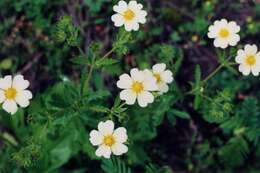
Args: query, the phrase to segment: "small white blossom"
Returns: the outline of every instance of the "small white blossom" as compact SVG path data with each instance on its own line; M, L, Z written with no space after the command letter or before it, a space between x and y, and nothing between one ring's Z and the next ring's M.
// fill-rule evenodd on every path
M29 100L32 99L32 94L29 90L25 90L29 87L29 81L23 79L25 78L21 75L16 75L12 80L12 76L10 75L9 75L2 78L0 80L0 104L3 103L2 106L3 109L7 112L11 114L13 114L17 112L18 108L17 104L23 108L29 106Z
M136 68L135 68L130 71L130 76L127 74L123 74L120 76L120 80L117 82L117 86L122 89L124 89L124 90L120 92L120 98L121 100L125 100L127 105L133 105L137 98L138 103L141 107L145 107L150 103L154 102L154 97L151 91L157 91L158 89L156 82L156 80L153 76L149 75L143 71L141 71Z
M244 47L244 51L243 49L238 50L237 55L235 59L238 64L240 64L239 67L239 71L242 72L243 75L249 75L251 71L254 76L258 76L260 72L260 51L259 53L256 45L249 45L249 44Z
M152 67L152 71L146 70L145 71L147 74L151 73L156 80L156 81L158 88L159 94L162 94L168 92L169 89L168 84L172 83L173 79L173 75L171 71L166 69L166 64L162 63L158 63L160 64L156 64Z
M240 30L240 26L237 25L236 22L233 21L229 22L225 19L220 19L222 20L216 20L213 25L212 24L209 28L208 37L211 38L215 39L214 42L214 46L217 47L224 49L228 47L228 45L233 46L237 45L240 39L240 37L238 34L238 33Z
M147 12L143 10L142 11L143 5L139 3L138 3L135 1L131 1L127 4L126 2L121 0L118 4L113 7L113 10L117 13L113 15L112 15L111 19L116 27L120 27L124 25L126 31L133 31L131 30L137 31L139 28L139 23L144 24L146 21Z
M114 125L113 121L109 120L108 120L104 122L100 122L98 125L98 130L92 130L90 133L90 141L93 146L98 146L98 149L96 150L96 154L99 158L100 157L110 158L111 154L117 155L121 155L127 152L128 151L128 147L124 144L127 140L127 132L125 128L124 127L120 127L114 130Z

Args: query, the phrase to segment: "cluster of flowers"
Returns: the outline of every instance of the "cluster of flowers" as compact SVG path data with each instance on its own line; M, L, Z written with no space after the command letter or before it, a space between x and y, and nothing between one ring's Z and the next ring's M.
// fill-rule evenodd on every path
M229 22L225 19L220 19L222 20L216 20L213 25L212 24L209 28L208 37L214 39L214 45L215 47L219 47L223 49L227 48L229 45L232 46L236 46L240 40L240 36L238 34L240 30L240 26L239 26L233 21ZM237 55L235 59L236 63L240 64L239 65L239 71L244 75L249 75L251 71L254 76L258 76L260 72L260 52L258 52L258 50L257 46L253 44L253 45L248 44L246 45L245 45L244 49L240 49L237 51Z
M153 103L154 99L154 91L160 95L167 92L169 89L168 85L173 81L173 75L171 71L166 69L166 64L161 63L153 66L151 70L146 69L144 70L140 70L136 68L131 69L130 74L123 74L119 77L119 81L117 83L117 88L123 89L120 93L120 99L124 101L129 105L133 105L137 101L140 107L146 107L149 103ZM122 155L128 151L128 147L124 144L127 140L127 132L125 128L121 127L114 130L114 123L110 120L104 122L100 122L98 125L98 131L93 129L90 133L90 141L94 146L98 146L96 153L97 156L106 158L110 158L111 154L118 155ZM128 4L124 1L119 1L118 5L114 5L113 9L116 13L111 18L114 23L116 27L124 26L126 31L137 31L139 28L139 23L144 24L146 21L147 12L143 10L142 11L143 5L131 0Z
M150 92L157 91L161 96L161 94L166 93L169 89L168 84L170 84L173 80L173 75L171 71L170 70L166 70L166 64L162 63L153 66L151 70L146 69L144 70L140 70L136 68L134 68L130 71L130 75L126 74L122 74L119 78L119 80L117 83L118 88L123 89L120 93L120 98L121 100L125 100L127 105L133 105L136 101L137 99L138 104L142 107L146 107L148 104L153 102L154 100L154 95Z
M121 75L117 84L118 88L123 89L120 93L120 99L126 102L126 104L131 105L135 104L136 99L140 107L145 107L154 101L154 92L156 92L160 95L167 92L169 89L168 85L173 81L173 76L171 71L166 69L166 64L161 63L153 66L151 70L146 69L142 70L135 68L130 71L130 75L126 74ZM99 146L95 153L99 157L110 158L111 154L117 155L121 155L127 152L128 148L125 144L127 141L127 131L124 127L120 127L114 130L114 122L107 120L107 121L98 123L98 130L92 130L90 133L90 142L95 146ZM2 104L2 108L9 113L13 114L17 112L18 108L17 104L21 107L27 107L29 104L29 100L32 99L32 93L27 89L29 86L29 81L25 80L22 75L17 75L12 78L12 76L6 76L0 79L0 104ZM126 2L121 0L112 9L117 13L110 17L116 27L124 26L126 31L137 31L139 28L139 24L144 24L146 21L147 12L143 10L142 11L143 5L134 1ZM240 27L233 21L229 22L225 19L214 21L214 24L209 27L208 37L214 39L214 46L224 49L229 46L235 46L240 40L238 33L240 31ZM258 52L256 45L246 45L244 49L238 50L236 60L239 65L239 71L246 75L252 74L256 76L259 75L260 69L260 52Z

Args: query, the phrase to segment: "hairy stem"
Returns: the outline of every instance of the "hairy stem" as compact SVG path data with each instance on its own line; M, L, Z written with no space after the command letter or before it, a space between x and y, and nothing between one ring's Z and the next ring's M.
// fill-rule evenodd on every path
M218 66L215 70L206 77L202 82L205 83L210 79L219 71L224 67L224 66L223 62L222 64Z
M94 59L92 64L90 66L88 75L84 83L83 89L83 93L86 93L88 89L90 80L94 69L94 65L95 59ZM116 48L112 48L111 50L104 55L101 59L102 60L106 58L111 54L112 54L115 49Z

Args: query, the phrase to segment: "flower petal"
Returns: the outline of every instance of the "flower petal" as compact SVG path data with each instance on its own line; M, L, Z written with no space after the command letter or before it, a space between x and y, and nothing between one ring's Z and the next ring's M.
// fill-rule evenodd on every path
M150 70L146 69L142 72L144 72L145 77L143 82L144 90L149 91L154 91L158 90L157 81L155 77L154 76L154 75Z
M6 100L5 93L3 90L0 90L0 103L4 102Z
M118 2L118 5L113 6L113 10L118 13L122 14L127 10L128 6L126 2L121 0L121 1Z
M99 132L100 132L104 135L111 135L113 133L114 129L114 122L110 120L108 120L104 122L101 121L98 125L98 128Z
M140 95L139 93L137 97L138 103L141 107L146 107L148 104L153 102L154 101L154 97L151 93L147 91L144 91L140 93Z
M243 73L242 74L246 76L250 74L251 69L250 66L247 66L242 64L240 65L239 66L239 71Z
M169 70L165 70L167 71L164 71L161 75L163 81L167 83L171 83L173 80L173 75L171 71Z
M126 22L124 26L125 26L125 30L129 32L130 31L134 30L136 27L136 22Z
M240 30L240 26L238 25L237 24L235 21L230 21L228 24L228 26L229 30L233 32L234 33L238 33Z
M237 44L240 40L240 36L237 34L235 34L231 36L229 40L229 45L233 46L237 45Z
M146 22L146 20L147 12L143 10L142 10L138 12L136 18L137 22L142 23L140 24L145 24Z
M168 92L169 88L167 84L166 83L162 83L158 85L159 87L158 86L159 90L158 88L160 94L162 94Z
M163 72L166 68L166 64L164 63L159 63L161 64L156 64L152 67L153 71L153 73L159 73Z
M113 154L119 156L117 155L121 155L127 152L128 151L128 147L125 145L121 143L116 143L111 147Z
M90 140L91 144L95 146L100 145L103 143L103 136L100 132L96 130L92 130L90 133Z
M126 142L128 137L127 136L127 132L125 128L124 127L120 127L118 128L114 131L113 136L115 137L116 141L117 142L122 143Z
M246 46L245 44L245 50L246 54L250 54L255 55L257 52L257 47L254 43L254 45L247 44Z
M115 23L113 24L117 27L123 26L125 21L124 22L124 17L120 14L115 14L113 16L112 14L111 20Z
M28 90L22 90L24 91L20 91L18 92L16 97L15 100L21 107L25 107L29 106L30 102L29 101L32 97L32 93Z
M131 68L130 75L131 73L131 78L135 81L142 82L143 81L145 76L144 72L137 69L138 68L133 68L132 70Z
M216 38L214 41L214 45L215 47L219 47L223 49L227 48L228 46L228 41L225 39Z
M144 81L143 83L144 89L144 90L149 91L157 91L158 89L157 82L156 84L156 79L153 77L151 77L147 76Z
M6 90L7 89L11 87L12 85L12 76L10 75L9 75L5 76L5 77L0 79L0 89Z
M239 63L243 63L243 60L246 55L244 51L245 50L240 49L239 51L238 49L237 55L235 59L236 62Z
M252 73L254 76L258 76L260 72L260 68L257 66L256 66L251 69Z
M117 87L123 89L129 89L131 86L133 82L132 78L127 74L123 74L119 77L119 81L117 83Z
M121 100L125 100L126 102L126 104L131 105L133 105L135 103L137 95L136 96L136 92L135 94L131 89L126 89L128 90L124 90L120 92L120 98Z
M99 146L95 153L97 155L95 156L101 157L102 156L108 159L108 157L109 159L111 155L111 151L110 147L109 147L105 145L100 145L102 146Z
M2 106L4 110L12 115L17 112L18 108L16 102L13 100L5 100Z
M23 90L29 87L29 83L30 84L28 80L24 80L24 77L21 75L16 75L13 79L12 87L16 89L17 90Z

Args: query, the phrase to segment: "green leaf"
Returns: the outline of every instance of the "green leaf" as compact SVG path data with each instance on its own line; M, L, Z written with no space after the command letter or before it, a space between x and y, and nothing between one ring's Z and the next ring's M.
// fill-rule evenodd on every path
M171 109L170 112L180 118L186 119L190 119L190 115L188 113L174 109Z
M79 55L79 56L71 60L73 63L80 65L91 65L91 63L89 59L89 58L84 55Z
M239 166L243 164L244 160L249 152L249 147L247 141L245 140L241 137L234 137L230 139L226 145L221 148L218 152L218 154L220 158L224 163L227 167L234 167Z
M130 173L132 172L131 169L127 167L125 163L118 158L112 158L108 160L103 160L101 167L104 172L107 173Z
M109 59L107 58L105 59L100 59L95 62L96 67L98 68L106 66L108 66L118 63L118 60L113 59Z
M196 109L197 110L201 101L200 92L201 94L200 88L201 90L201 69L199 65L197 65L195 71L195 82L194 91L195 95L194 104L194 109Z

